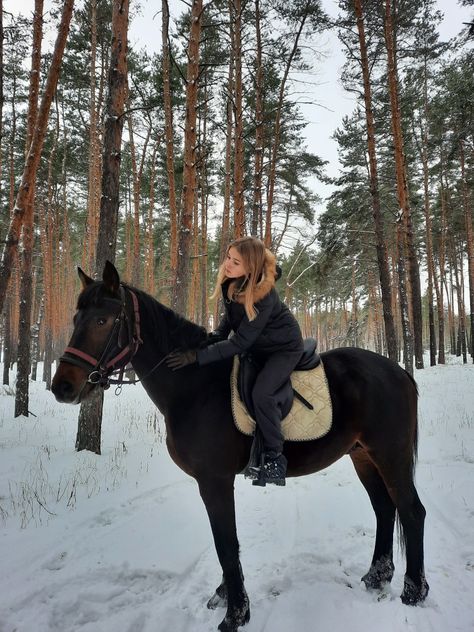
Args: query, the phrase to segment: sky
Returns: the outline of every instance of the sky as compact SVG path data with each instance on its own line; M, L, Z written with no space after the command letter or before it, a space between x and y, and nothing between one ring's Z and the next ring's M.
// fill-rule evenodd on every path
M337 143L330 137L341 123L343 117L352 111L354 102L353 97L343 89L339 78L341 69L344 63L344 56L339 42L335 33L324 33L318 46L325 59L317 64L313 87L309 86L304 101L311 101L318 105L301 105L305 119L309 122L305 132L308 150L329 162L327 173L331 176L338 176ZM131 22L130 29L130 39L133 45L146 49L149 53L157 52L161 45L161 0L141 0L141 9ZM472 19L472 8L459 6L455 0L438 0L438 7L445 16L440 28L441 39L446 40L458 34L462 28L462 23ZM24 13L33 12L34 0L4 0L4 10L16 13ZM337 0L322 0L323 7L334 18L338 14ZM321 197L327 196L332 188L315 181L311 185ZM171 13L177 15L186 5L179 0L170 0ZM46 10L50 5L52 0L45 0Z

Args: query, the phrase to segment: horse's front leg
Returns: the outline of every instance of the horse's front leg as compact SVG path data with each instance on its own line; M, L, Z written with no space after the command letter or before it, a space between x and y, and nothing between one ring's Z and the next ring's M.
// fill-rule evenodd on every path
M238 627L248 622L250 618L249 600L244 585L244 581L239 559L239 546L236 529L234 497L234 478L219 479L206 477L198 480L200 493L206 507L212 530L216 549L223 573L223 580L216 593L209 603L209 608L227 602L227 610L226 615L218 628L222 632L237 632Z

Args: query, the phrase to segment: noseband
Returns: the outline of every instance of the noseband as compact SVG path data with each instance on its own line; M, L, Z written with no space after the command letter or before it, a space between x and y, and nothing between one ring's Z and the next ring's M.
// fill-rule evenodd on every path
M111 383L124 384L123 375L126 366L133 358L142 342L140 331L140 321L139 304L135 293L121 285L120 290L121 299L104 298L104 300L120 304L120 311L115 319L113 326L99 359L75 347L71 346L66 347L64 353L60 358L60 362L65 362L79 367L88 372L87 383L98 385L105 389L109 387ZM116 336L120 351L110 358L110 351ZM115 380L110 379L110 375L117 372L120 376Z

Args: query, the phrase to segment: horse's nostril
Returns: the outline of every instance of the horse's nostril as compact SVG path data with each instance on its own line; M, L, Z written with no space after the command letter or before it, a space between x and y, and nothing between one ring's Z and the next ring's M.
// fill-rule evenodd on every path
M53 393L58 401L66 402L71 400L73 395L74 389L72 383L66 380L60 380L59 382L53 383L51 389Z

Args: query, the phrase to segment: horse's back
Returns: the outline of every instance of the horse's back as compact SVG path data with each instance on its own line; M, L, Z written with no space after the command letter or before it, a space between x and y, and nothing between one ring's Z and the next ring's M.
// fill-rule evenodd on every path
M401 421L401 417L409 417L411 421L416 418L417 390L415 381L400 365L386 357L370 351L354 347L343 347L320 353L324 365L335 413L346 414L351 411L373 422L375 416L380 419L390 417Z

